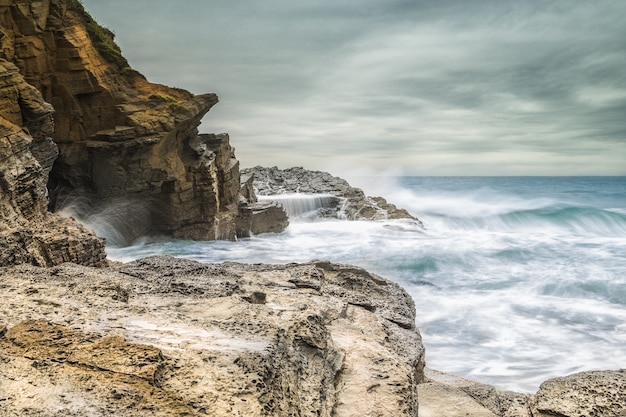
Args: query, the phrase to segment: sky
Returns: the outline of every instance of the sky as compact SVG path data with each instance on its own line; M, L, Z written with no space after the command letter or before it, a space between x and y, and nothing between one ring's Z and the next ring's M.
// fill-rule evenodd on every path
M410 175L626 175L626 0L326 0L306 1L272 0L81 0L96 21L112 30L130 64L152 81L197 93L216 92L221 100L202 121L201 133L228 133L242 167L258 165L286 168L293 166L343 173Z

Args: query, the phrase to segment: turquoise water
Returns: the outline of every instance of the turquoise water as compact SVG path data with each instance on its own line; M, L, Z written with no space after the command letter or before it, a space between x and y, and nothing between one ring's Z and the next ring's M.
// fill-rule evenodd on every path
M258 236L236 242L175 242L141 243L125 248L107 248L112 259L125 261L156 254L168 254L209 262L227 261L281 263L322 259L359 265L403 285L415 300L418 324L427 350L427 366L512 390L533 392L546 379L584 370L626 368L626 197L626 177L401 177L350 180L371 195L381 195L419 217L427 228L425 232L410 224L395 221L357 222L322 219L307 212L294 219L284 233Z

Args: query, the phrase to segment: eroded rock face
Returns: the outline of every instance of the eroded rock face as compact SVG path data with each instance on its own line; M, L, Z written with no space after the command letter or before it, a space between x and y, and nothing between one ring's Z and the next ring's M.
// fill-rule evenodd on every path
M261 196L266 196L297 193L308 194L322 194L336 197L328 199L321 214L330 217L344 216L350 220L371 220L404 219L412 221L424 228L420 221L405 210L387 202L384 198L366 196L361 189L353 187L345 180L325 172L306 170L300 167L295 167L281 170L276 167L268 168L258 166L242 170L242 175L253 176L254 180L253 184L255 193Z
M53 138L59 148L59 156L50 172L51 207L83 220L113 244L125 245L141 235L151 234L202 240L235 239L239 230L247 230L249 218L241 215L240 207L246 207L247 202L239 198L239 166L227 135L200 135L197 128L201 120L218 100L215 94L194 95L186 91L150 83L141 75L130 68L113 39L113 34L100 26L87 14L78 0L8 0L0 3L1 58L14 63L24 77L55 109ZM43 165L50 170L52 158Z
M49 266L65 262L74 262L85 265L102 266L106 263L103 241L71 219L66 219L47 213L48 197L46 183L52 164L58 153L56 146L50 137L53 131L52 106L45 102L37 90L26 82L14 64L0 58L0 220L0 266L21 263L31 263L36 265Z
M205 264L159 256L101 270L68 264L50 269L22 266L0 269L3 285L0 291L0 382L3 409L11 415L95 415L158 416L162 415L271 416L417 416L417 383L423 380L424 351L418 331L414 327L415 308L411 299L399 286L356 267L319 262L284 265Z

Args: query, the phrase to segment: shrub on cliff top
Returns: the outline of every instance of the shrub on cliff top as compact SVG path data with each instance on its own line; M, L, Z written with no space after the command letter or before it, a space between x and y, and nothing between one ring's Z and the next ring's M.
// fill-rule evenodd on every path
M106 60L122 69L129 67L128 61L123 56L120 48L114 41L115 36L114 32L109 29L98 24L85 9L80 0L68 0L68 9L74 11L80 15L85 21L88 34L95 47Z

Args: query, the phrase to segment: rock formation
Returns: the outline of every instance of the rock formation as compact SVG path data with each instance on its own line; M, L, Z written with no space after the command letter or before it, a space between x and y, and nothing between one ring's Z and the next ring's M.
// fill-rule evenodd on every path
M565 416L569 417L588 416L626 416L626 369L612 371L585 372L564 377L555 378L545 382L541 385L538 393L532 397L530 404L531 412L533 417Z
M21 263L31 263L36 265L49 266L67 262L74 262L86 265L101 266L106 264L103 241L75 222L47 212L48 196L46 185L47 178L58 152L50 137L53 129L52 106L43 100L39 91L25 81L15 65L0 58L0 266Z
M7 0L0 3L0 58L15 64L26 82L40 92L44 100L54 107L54 131L47 132L58 146L59 155L50 172L49 188L52 210L62 210L92 225L100 235L105 236L114 244L125 244L142 235L153 234L200 240L230 239L249 234L252 219L267 209L274 211L272 218L279 216L277 206L247 208L248 202L240 196L239 164L226 134L199 134L197 128L202 118L218 100L215 94L194 95L186 91L150 83L142 75L131 69L113 40L113 34L93 21L78 0ZM48 167L54 158L48 153ZM262 225L269 229L281 227ZM282 224L287 224L283 213Z
M127 264L96 269L67 263L50 269L25 265L0 268L0 415L17 416L231 416L382 416L459 417L463 416L506 417L621 417L626 409L626 370L587 372L546 381L535 395L502 391L489 386L424 368L424 349L414 324L415 308L412 299L399 286L359 268L322 262L282 265L206 264L166 257L154 257Z
M552 379L543 383L536 394L524 394L499 390L494 387L428 369L425 369L425 382L419 386L420 410L419 417L460 417L469 415L479 417L615 417L626 416L626 370L584 372Z
M345 180L325 172L308 170L298 167L281 170L276 167L268 168L258 166L253 168L242 169L242 175L253 178L254 192L260 196L270 196L299 193L306 194L321 194L329 196L320 212L321 216L334 217L342 217L352 220L374 220L403 219L411 221L423 228L423 224L405 210L387 202L384 198L366 196L361 189L353 187Z
M0 269L3 285L0 294L0 407L7 416L41 416L197 416L417 416L417 384L423 379L424 349L414 324L415 310L411 297L396 284L358 268L321 262L284 265L203 264L174 258L156 257L99 270L70 264L45 269L26 265Z

